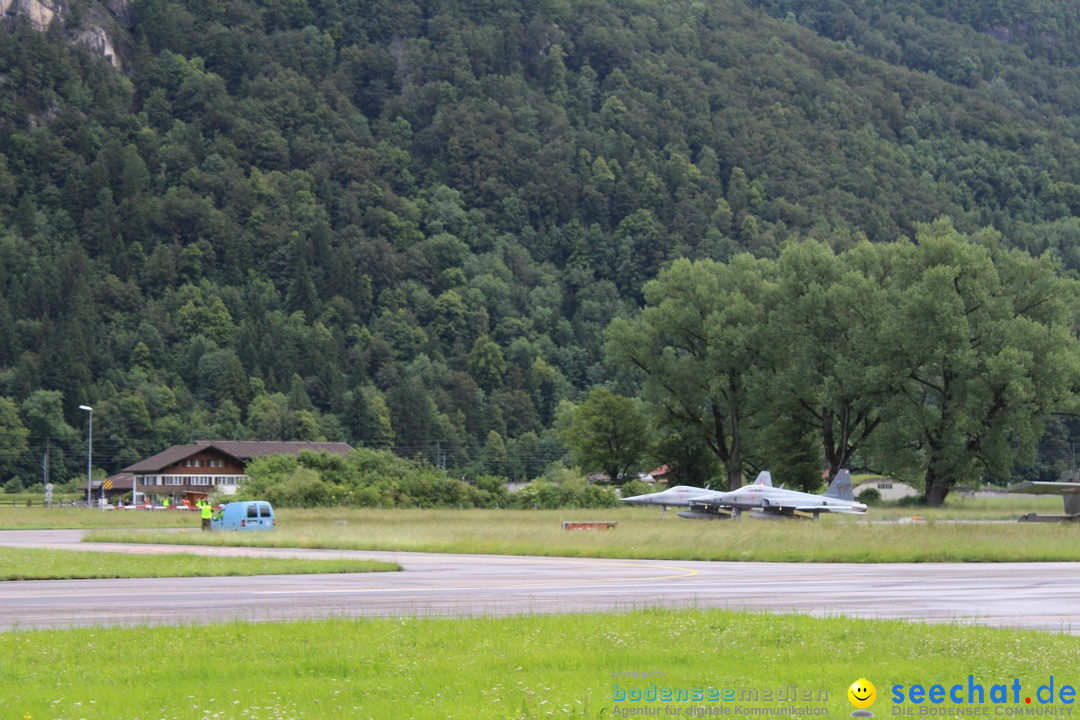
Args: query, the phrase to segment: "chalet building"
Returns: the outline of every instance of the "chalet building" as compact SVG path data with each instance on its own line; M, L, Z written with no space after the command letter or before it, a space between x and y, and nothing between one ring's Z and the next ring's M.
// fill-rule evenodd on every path
M139 495L169 497L177 501L185 499L194 500L211 494L232 495L247 478L246 467L252 459L276 455L297 455L304 450L343 455L353 450L348 444L336 442L262 441L200 441L193 444L175 446L123 469L123 473L130 473L134 482L134 501L139 502Z

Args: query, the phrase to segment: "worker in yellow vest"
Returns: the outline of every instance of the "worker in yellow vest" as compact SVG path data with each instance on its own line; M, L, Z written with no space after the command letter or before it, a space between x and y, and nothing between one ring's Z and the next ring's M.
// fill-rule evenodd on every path
M214 516L214 506L210 504L208 500L203 500L201 508L202 512L202 530L210 530L210 521Z

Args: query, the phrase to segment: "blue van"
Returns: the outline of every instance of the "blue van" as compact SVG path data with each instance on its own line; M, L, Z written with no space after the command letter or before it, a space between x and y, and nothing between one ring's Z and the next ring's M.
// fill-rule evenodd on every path
M210 528L215 531L222 530L272 530L276 527L273 507L267 501L240 501L227 503L213 517Z

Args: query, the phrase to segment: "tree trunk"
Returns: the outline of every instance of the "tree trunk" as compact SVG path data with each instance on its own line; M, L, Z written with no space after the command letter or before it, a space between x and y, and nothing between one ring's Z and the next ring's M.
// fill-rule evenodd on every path
M939 477L932 465L927 471L925 485L925 493L926 503L928 507L941 507L950 489L950 485L945 478Z
M732 491L736 490L742 486L742 476L741 462L732 462L727 464L726 468L728 480L728 490Z
M821 416L822 420L821 424L824 453L828 476L830 479L834 477L839 468L838 452L836 446L834 433L833 414L828 408L823 408Z
M742 486L742 463L740 418L737 406L733 402L730 412L731 440L729 460L726 466L728 478L729 491L733 491ZM731 396L736 397L736 393L732 391ZM731 383L733 390L735 383Z

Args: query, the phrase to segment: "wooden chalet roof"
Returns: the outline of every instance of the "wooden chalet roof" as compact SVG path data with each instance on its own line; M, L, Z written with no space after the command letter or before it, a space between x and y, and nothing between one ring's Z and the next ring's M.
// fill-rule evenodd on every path
M341 455L349 452L353 449L346 443L340 442L273 441L228 441L201 441L191 444L174 446L123 469L125 473L156 473L172 466L194 455L209 449L214 449L245 463L254 458L276 455L296 455L305 450Z

